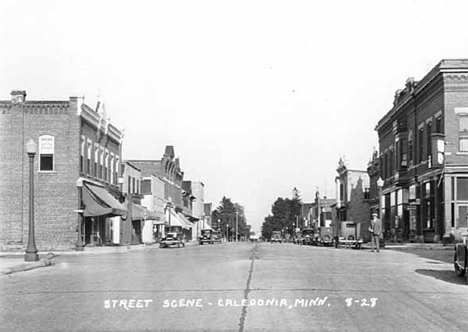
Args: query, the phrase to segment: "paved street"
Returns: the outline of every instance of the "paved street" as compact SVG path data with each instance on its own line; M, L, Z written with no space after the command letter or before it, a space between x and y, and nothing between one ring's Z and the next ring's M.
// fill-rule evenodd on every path
M153 247L143 251L86 255L64 255L53 259L53 266L0 277L0 331L376 331L465 331L468 324L468 287L465 280L455 276L451 264L401 251L385 250L378 254L360 250L297 246L292 244L274 244L224 243L219 245L193 246L165 249Z

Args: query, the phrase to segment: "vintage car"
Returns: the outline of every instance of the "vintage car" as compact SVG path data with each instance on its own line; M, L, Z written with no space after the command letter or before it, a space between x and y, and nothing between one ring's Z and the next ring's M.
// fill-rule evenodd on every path
M185 247L185 241L184 237L182 233L173 232L169 232L161 239L160 244L160 248L166 248L171 246L184 247Z
M467 234L463 234L463 243L458 243L455 245L454 266L455 271L457 275L457 276L462 277L466 276L467 278L467 283L468 281L468 257L467 238Z
M215 239L215 231L211 229L203 229L202 231L201 229L201 234L199 238L199 244L202 245L206 243L211 244L213 244L219 240Z
M346 247L353 247L360 250L362 243L363 245L363 240L361 234L361 222L357 221L342 221L338 230L338 236L335 237L335 247L337 248L345 246Z
M213 230L213 239L214 243L222 243L222 239L220 231L216 230Z
M314 234L315 232L313 228L304 228L301 233L301 244L306 245L313 245L315 241L315 237Z
M319 227L318 235L319 235L317 239L319 244L326 246L330 246L332 245L334 241L333 236L333 231L332 227Z
M276 242L282 243L282 238L281 231L273 231L272 234L270 241L271 243Z

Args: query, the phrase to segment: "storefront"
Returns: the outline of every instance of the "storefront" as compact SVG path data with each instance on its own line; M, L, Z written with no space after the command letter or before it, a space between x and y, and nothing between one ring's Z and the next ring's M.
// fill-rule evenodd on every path
M114 230L120 230L121 226L120 221L127 219L128 211L125 206L116 199L101 185L83 180L82 193L83 218L81 227L83 236L83 242L87 245L91 246L102 245L111 245L116 244L116 236L120 237L120 233Z

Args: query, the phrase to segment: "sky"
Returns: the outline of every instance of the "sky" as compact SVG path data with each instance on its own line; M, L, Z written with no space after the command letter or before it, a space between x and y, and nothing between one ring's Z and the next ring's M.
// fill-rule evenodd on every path
M173 145L186 180L201 181L205 184L205 200L217 207L223 195L244 206L247 222L258 232L277 197L291 197L293 188L297 187L303 202L312 202L316 189L328 197L334 197L334 181L339 160L343 156L350 168L365 170L374 147L378 148L378 136L374 129L378 121L391 109L395 90L403 88L407 77L420 79L443 58L468 58L468 39L466 23L468 1L431 0L355 1L242 1L176 1L141 0L123 1L0 0L0 99L9 99L11 89L27 90L27 100L66 100L71 96L84 96L87 104L93 107L101 98L114 126L125 131L123 159L161 159L166 145Z

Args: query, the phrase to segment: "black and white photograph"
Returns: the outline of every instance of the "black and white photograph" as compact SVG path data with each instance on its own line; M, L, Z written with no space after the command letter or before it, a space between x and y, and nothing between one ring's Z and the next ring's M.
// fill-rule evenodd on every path
M468 2L464 0L325 1L291 0L121 0L0 0L0 331L5 332L167 332L259 332L468 331Z

